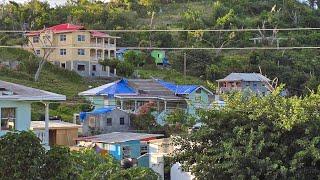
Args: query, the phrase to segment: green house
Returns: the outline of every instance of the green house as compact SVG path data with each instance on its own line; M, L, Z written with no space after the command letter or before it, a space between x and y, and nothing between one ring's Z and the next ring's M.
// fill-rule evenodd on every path
M151 56L155 59L155 63L158 64L163 64L163 61L165 57L165 51L159 50L154 50L151 52Z

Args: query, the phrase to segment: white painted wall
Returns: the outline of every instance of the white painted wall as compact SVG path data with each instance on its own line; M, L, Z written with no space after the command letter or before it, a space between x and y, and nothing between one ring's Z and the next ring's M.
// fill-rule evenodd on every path
M177 162L178 163L176 163L171 167L171 171L170 174L171 180L192 180L196 178L189 172L186 172L182 171L181 164Z

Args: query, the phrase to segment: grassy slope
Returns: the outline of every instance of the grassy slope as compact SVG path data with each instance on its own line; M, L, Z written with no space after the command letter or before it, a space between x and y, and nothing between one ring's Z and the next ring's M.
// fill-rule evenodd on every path
M204 85L205 83L205 82L197 78L192 76L187 76L185 79L181 73L174 70L166 69L154 69L150 70L146 69L140 69L139 68L138 73L141 76L139 77L145 79L152 78L157 78L162 79L168 81L174 82L178 84L191 84Z
M161 7L162 12L157 12L154 17L153 24L156 27L165 27L169 24L172 29L178 28L180 29L179 23L181 20L181 14L185 12L187 10L191 8L194 10L198 10L204 14L204 16L208 15L212 12L212 8L211 8L214 2L205 0L204 1L194 2L178 3L162 4ZM151 15L148 15L148 16L144 18L140 18L137 20L138 24L143 25L150 25Z
M83 99L78 97L77 94L82 91L87 90L91 86L97 86L105 81L98 82L94 82L88 81L84 79L75 73L58 68L53 65L48 63L44 67L43 72L42 70L39 81L35 82L33 79L34 73L37 66L36 60L33 57L30 61L29 58L30 54L22 50L17 49L15 50L10 50L0 49L0 61L17 61L21 62L19 70L12 70L5 68L0 69L0 80L21 84L27 86L49 91L52 92L62 94L67 96L67 102L59 105L52 103L50 115L61 115L64 120L71 121L74 113L79 112L81 109L83 104ZM42 104L34 103L33 106L32 119L36 120L40 119L43 114L44 110Z

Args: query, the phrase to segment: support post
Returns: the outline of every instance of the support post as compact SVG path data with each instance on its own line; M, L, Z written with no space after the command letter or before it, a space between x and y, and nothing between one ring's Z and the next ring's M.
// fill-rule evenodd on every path
M184 54L184 68L183 72L184 74L184 78L186 78L186 64L187 66L186 62L187 60L186 55L186 51Z
M157 101L157 112L160 113L160 103L161 102Z
M107 76L110 77L110 67L108 66L106 66Z
M45 107L45 134L46 142L45 144L48 148L49 146L49 103L44 103Z
M123 110L123 100L121 100L120 103L120 109Z
M167 111L167 101L164 101L164 111Z
M134 112L136 112L138 107L137 106L137 100L135 100L135 103Z

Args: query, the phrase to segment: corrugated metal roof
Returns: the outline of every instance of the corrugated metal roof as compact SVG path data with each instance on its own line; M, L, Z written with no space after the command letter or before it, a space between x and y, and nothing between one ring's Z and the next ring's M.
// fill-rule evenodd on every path
M58 120L50 120L49 123L49 129L65 129L76 128L80 128L83 126L79 125L72 123L62 121ZM36 130L41 130L45 129L45 121L31 121L31 126L30 124L31 129Z
M163 137L165 135L161 134L152 134L140 133L122 132L111 132L113 133L103 134L102 134L94 136L85 137L77 138L78 141L82 141L98 143L110 143L108 144L115 143L120 143L135 140L141 140L151 138Z
M54 93L25 86L8 82L0 80L0 89L2 89L7 92L11 92L11 94L6 95L2 95L2 93L0 93L0 100L17 100L36 101L62 101L66 100L66 96Z
M230 74L224 78L222 79L217 80L218 82L221 81L248 81L252 82L257 81L269 81L271 80L259 73L232 73Z

